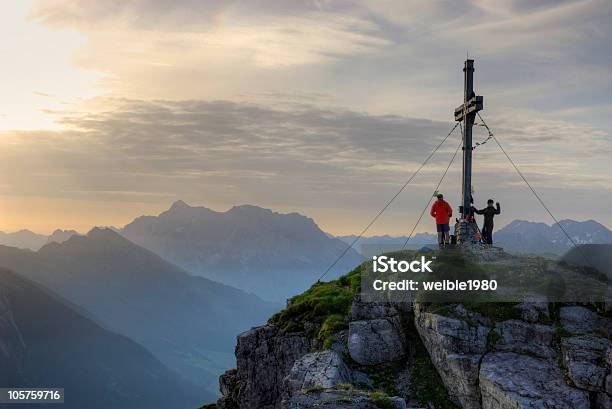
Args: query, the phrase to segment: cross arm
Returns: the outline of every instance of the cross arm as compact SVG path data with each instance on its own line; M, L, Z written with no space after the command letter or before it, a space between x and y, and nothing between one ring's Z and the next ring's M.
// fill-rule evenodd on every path
M463 121L465 115L482 110L483 108L483 96L474 96L465 103L455 109L454 113L455 117L455 121Z

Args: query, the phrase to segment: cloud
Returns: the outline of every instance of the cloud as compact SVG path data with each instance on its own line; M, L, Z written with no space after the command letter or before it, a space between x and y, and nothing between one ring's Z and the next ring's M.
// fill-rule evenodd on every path
M75 55L73 60L79 67L107 73L97 84L114 96L141 99L191 99L260 100L273 93L298 94L313 93L327 95L327 105L345 106L378 114L389 113L446 120L461 94L461 63L467 50L476 58L477 86L492 103L487 109L519 108L545 112L553 109L559 112L585 106L593 109L584 120L606 124L606 117L597 106L607 104L612 82L608 74L611 65L610 20L612 9L610 3L600 0L552 1L457 1L452 6L430 1L291 1L261 0L253 2L180 0L176 1L144 1L40 0L33 9L30 18L49 27L75 29L88 40Z
M38 0L30 15L32 20L59 32L76 31L83 40L71 61L78 69L98 72L96 85L109 99L83 100L84 105L72 105L61 115L56 105L46 112L56 117L63 130L4 133L0 146L0 167L7 181L0 186L3 194L128 201L165 202L170 195L205 204L263 203L272 207L310 209L325 206L371 211L400 185L452 124L452 109L461 102L462 64L467 49L476 59L476 91L485 96L485 118L533 183L568 215L581 211L604 215L596 203L572 203L574 197L609 197L610 151L609 95L612 90L610 29L611 5L603 1L454 1L453 6L431 1L233 1L159 0L148 1ZM492 141L476 151L478 195L499 197L499 189L516 208L524 208L516 176ZM415 182L409 197L427 197L455 148L449 143ZM460 168L452 167L443 189L455 192ZM46 87L43 81L34 88L64 99L59 87ZM410 203L401 209L415 210L419 205ZM478 127L475 139L487 136Z
M205 2L186 0L175 2L153 1L103 2L70 0L66 1L40 1L31 12L31 18L51 27L73 27L89 35L91 45L85 48L80 60L83 65L106 65L111 71L118 61L155 65L162 67L173 67L195 63L210 64L221 60L229 64L251 62L255 67L272 68L316 63L347 56L373 52L389 43L380 33L376 24L355 14L346 14L322 7L315 2L296 2L264 1L249 3L226 1ZM101 60L100 50L104 50L107 65Z
M345 110L330 110L303 104L284 110L261 105L219 101L160 101L110 100L106 104L114 108L95 113L66 115L59 120L67 128L62 131L34 131L5 133L0 144L0 171L8 176L2 193L9 195L40 194L71 198L85 197L109 200L166 200L168 195L200 199L204 197L223 203L239 203L252 198L263 201L301 206L315 205L322 197L331 202L347 199L354 203L371 194L367 202L376 202L375 197L398 187L451 128L450 123L388 115L380 116ZM610 178L589 170L605 165L612 145L597 131L557 121L533 119L516 128L501 122L495 132L535 184L583 189L609 189ZM511 171L492 141L475 150L482 183L512 188ZM460 139L455 132L413 185L429 191L441 173ZM593 146L588 151L591 158L587 165L572 153L584 140ZM459 169L456 165L448 178L457 181ZM477 129L474 139L479 140L486 135ZM579 142L574 136L581 133ZM509 177L499 176L504 171Z

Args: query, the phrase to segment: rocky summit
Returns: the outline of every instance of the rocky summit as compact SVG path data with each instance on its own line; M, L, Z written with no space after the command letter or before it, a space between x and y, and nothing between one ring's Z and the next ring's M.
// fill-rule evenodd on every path
M612 409L612 353L610 307L604 303L585 304L550 302L498 302L428 303L415 301L407 303L372 302L361 295L360 276L363 265L335 281L315 284L306 292L289 300L285 309L272 317L267 324L238 335L236 350L237 366L220 377L221 399L202 408L235 409L445 408L488 409L566 408L575 409ZM549 263L547 270L556 268Z

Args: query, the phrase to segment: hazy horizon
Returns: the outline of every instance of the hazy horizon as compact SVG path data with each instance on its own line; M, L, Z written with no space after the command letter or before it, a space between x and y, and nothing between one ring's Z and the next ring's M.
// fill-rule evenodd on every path
M11 230L7 230L0 228L0 232L5 233L13 233L24 230L43 235L50 235L56 230L74 230L81 234L85 234L95 228L121 228L128 224L138 217L143 216L156 216L169 209L174 202L170 202L166 206L155 212L138 214L125 222L111 225L109 224L96 224L85 226L81 228L57 226L50 230L34 230L30 228L24 227ZM255 206L270 210L277 213L287 214L296 212L306 217L312 218L321 230L336 237L358 235L358 231L350 232L331 232L309 215L295 210L281 210L272 208L268 208L250 203L237 204L226 208L214 208L201 204L187 203L188 206L197 208L202 207L216 212L223 213L229 211L232 207L248 205ZM414 234L426 233L429 234L435 234L435 227L430 226L431 223L427 220L422 220ZM369 237L389 235L394 237L407 236L411 229L411 225L407 232L403 234L379 233L366 233L363 237ZM497 231L513 221L520 220L537 223L543 223L550 225L555 223L541 220L515 219L508 223L502 224L496 224ZM591 219L575 220L575 221L582 222L593 220L612 230L611 227L597 220ZM477 221L481 223L481 218L477 215Z
M606 204L612 203L611 144L612 43L612 4L602 0L534 1L464 1L454 7L430 2L262 1L93 2L82 0L31 0L4 5L0 21L4 65L0 88L0 231L25 229L50 233L56 228L86 231L94 225L120 226L143 214L158 214L178 199L219 210L246 202L284 212L296 211L314 219L324 231L337 235L359 233L453 125L452 111L462 102L462 66L467 52L475 61L475 89L485 99L483 116L558 219L593 220L612 227L612 217ZM474 183L476 206L484 206L488 197L500 201L503 209L495 224L502 227L516 218L552 223L493 142L475 149ZM459 141L456 133L368 234L408 234ZM460 160L456 160L441 188L456 212L460 187ZM431 231L432 221L426 215L418 230ZM473 139L480 141L487 137L479 126Z

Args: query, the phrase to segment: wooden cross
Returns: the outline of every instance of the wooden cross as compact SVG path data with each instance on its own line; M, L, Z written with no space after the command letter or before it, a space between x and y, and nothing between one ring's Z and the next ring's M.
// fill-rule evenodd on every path
M467 59L463 68L464 74L464 103L454 110L455 121L463 121L463 159L462 182L462 203L460 207L460 212L464 220L469 213L471 208L472 164L472 130L475 119L476 113L483 109L483 96L476 96L473 90L473 86L474 60Z

